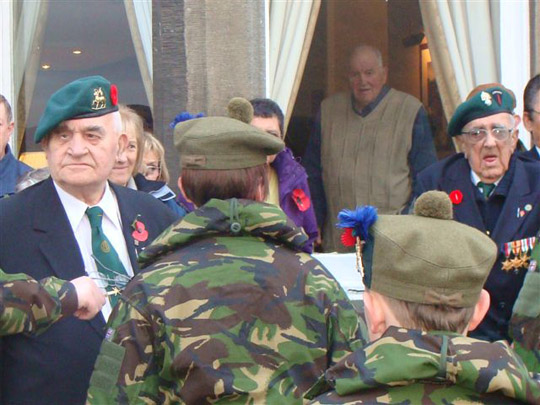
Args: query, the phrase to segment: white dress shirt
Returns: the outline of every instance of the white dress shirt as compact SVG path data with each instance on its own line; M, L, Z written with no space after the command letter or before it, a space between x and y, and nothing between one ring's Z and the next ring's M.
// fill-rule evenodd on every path
M72 196L55 183L55 187L66 213L74 234L84 262L85 271L89 277L95 279L97 284L105 291L105 282L99 280L100 275L97 269L95 261L92 257L92 248L91 227L88 218L85 214L86 210L89 206L85 203ZM117 201L108 183L106 183L104 195L97 205L104 211L102 226L103 231L110 242L116 251L130 278L134 275L122 229L122 223ZM101 311L106 321L113 310L108 299Z

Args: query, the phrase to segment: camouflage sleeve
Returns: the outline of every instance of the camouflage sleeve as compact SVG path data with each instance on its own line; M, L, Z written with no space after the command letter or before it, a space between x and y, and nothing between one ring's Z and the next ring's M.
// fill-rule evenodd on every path
M155 404L160 403L158 396L159 381L158 377L162 362L159 350L155 350L154 338L155 334L149 316L142 313L122 296L108 321L108 329L97 359L91 379L87 399L87 404L97 404L136 403Z
M71 283L52 277L44 279L39 282L24 274L7 274L0 270L0 335L4 335L28 332L41 333L51 325L63 317L74 313L77 309L77 297L75 289Z
M510 334L514 340L513 345L514 350L522 359L529 371L533 372L540 373L540 300L537 295L540 291L540 272L536 271L529 271L526 275L524 282L514 306L510 322Z
M323 266L319 265L309 274L306 280L306 291L308 296L314 296L321 304L326 306L327 316L327 323L328 349L330 362L330 366L334 364L353 351L365 345L368 340L364 334L366 330L364 322L352 305L346 294L337 281Z

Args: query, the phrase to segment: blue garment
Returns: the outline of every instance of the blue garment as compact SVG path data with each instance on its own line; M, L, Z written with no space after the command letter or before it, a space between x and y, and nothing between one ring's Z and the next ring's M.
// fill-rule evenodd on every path
M501 269L505 259L505 244L535 236L540 226L540 164L514 155L511 159L509 168L487 201L477 187L471 182L471 169L466 157L461 153L449 157L427 168L418 175L416 187L414 194L415 198L424 192L430 190L442 190L449 194L456 190L463 194L462 202L454 205L454 218L458 221L476 228L482 232L487 233L498 246L499 254L484 287L491 294L491 304L487 316L477 329L471 332L470 336L493 341L503 339L509 340L508 328L513 306L522 285L527 270L521 267L518 271Z
M4 157L0 161L0 198L6 195L13 194L15 191L15 187L17 183L17 179L23 174L32 170L32 168L16 159L13 155L9 146L10 145L6 145L5 153Z
M523 152L520 153L520 156L523 156L528 158L532 160L540 160L540 156L538 153L537 148L533 145L531 149L527 151Z
M309 186L314 204L317 222L322 226L326 218L327 211L326 200L322 178L321 147L321 113L319 111L314 124L312 133L309 140L303 160L303 164L307 171ZM412 190L414 190L417 174L425 168L437 161L432 133L427 114L422 106L418 111L413 125L412 136L412 143L408 158L412 183ZM355 112L363 118L373 111L386 95L391 88L385 85L375 100L359 111L354 106L352 95L351 96L351 104Z
M148 193L161 201L178 216L178 220L186 215L187 211L176 202L175 198L176 196L173 191L169 188L165 182L148 180L140 173L133 177L138 190Z
M0 403L35 404L84 404L89 381L100 346L106 331L104 317L99 313L93 320L84 321L71 317L55 324L45 333L36 337L17 335L1 338L0 375ZM74 234L65 211L54 186L53 181L49 178L14 195L0 200L0 267L7 273L18 273L22 271L37 279L53 276L69 280L85 275L84 263ZM123 235L134 272L138 273L137 254L164 230L176 220L176 216L160 202L147 194L111 184L111 188L116 197L121 218ZM146 240L133 240L133 224L136 219L144 224L148 235Z

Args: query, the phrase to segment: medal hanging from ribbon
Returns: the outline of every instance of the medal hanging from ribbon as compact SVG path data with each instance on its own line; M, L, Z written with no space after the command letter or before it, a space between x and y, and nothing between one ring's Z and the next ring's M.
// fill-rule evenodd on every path
M530 237L505 243L502 248L502 251L506 258L502 264L502 270L508 272L513 271L516 273L522 268L528 268L529 264L530 252L532 252L536 244L537 237Z

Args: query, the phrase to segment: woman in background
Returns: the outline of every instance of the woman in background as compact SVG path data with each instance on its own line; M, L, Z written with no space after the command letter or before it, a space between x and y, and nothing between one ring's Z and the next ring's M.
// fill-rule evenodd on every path
M118 157L110 176L109 180L122 186L148 193L161 201L180 217L184 216L186 212L176 203L174 192L169 188L165 182L148 180L138 171L142 161L144 152L144 140L143 123L141 118L135 111L124 105L119 105L119 110L122 122L123 132L128 136L128 143L125 152Z

